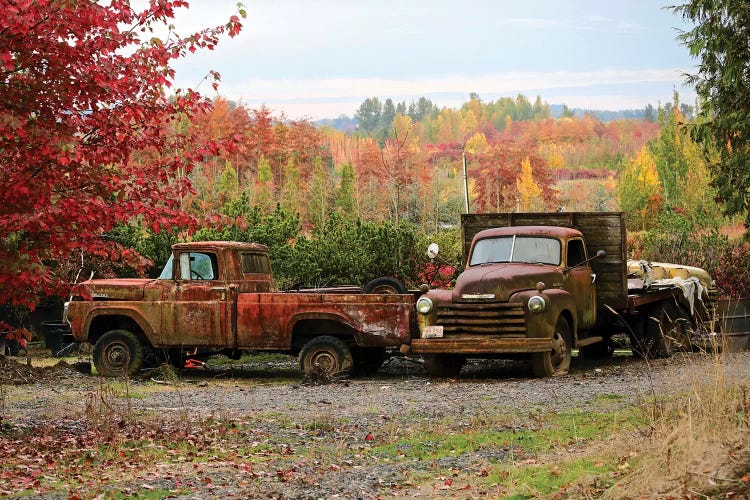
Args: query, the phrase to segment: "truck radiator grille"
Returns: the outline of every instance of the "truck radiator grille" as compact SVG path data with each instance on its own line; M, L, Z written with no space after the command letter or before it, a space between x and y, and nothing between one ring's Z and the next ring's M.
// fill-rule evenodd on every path
M447 307L439 307L437 313L437 324L444 326L444 334L466 333L503 335L509 337L526 337L526 330L523 306L519 304L497 303L454 303Z

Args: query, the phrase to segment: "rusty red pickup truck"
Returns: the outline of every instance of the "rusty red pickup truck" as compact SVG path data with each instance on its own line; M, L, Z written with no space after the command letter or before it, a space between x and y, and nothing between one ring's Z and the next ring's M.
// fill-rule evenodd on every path
M269 351L298 355L301 369L306 373L314 371L342 376L375 373L385 361L386 349L408 344L413 325L415 295L363 293L358 287L347 287L280 292L275 290L268 249L261 244L215 241L182 243L173 246L173 253L158 279L93 279L74 285L70 302L66 302L64 324L70 327L68 335L78 342L87 342L93 346L93 361L98 373L105 376L131 375L145 365L168 361L182 368L186 359L222 353L237 360L243 351Z

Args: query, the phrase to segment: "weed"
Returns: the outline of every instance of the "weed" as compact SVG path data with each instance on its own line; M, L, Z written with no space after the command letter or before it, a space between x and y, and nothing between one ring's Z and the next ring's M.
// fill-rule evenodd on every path
M749 472L747 465L750 460L750 388L746 381L730 379L725 372L725 355L715 354L708 374L703 370L692 380L680 380L686 390L677 396L657 398L640 409L649 431L636 448L638 455L630 472L615 485L617 495L636 496L641 493L659 493L668 496L694 497L725 492L741 496L750 492L747 482L742 480Z

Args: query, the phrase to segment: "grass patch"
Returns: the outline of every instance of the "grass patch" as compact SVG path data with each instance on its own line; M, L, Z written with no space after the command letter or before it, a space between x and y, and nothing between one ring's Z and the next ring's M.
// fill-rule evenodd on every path
M487 479L487 483L495 486L501 494L509 498L549 497L553 493L563 494L579 484L585 478L596 476L602 476L617 469L616 463L608 463L599 459L588 457L557 462L550 464L523 463L509 466L495 467ZM599 490L610 485L612 481L604 483L600 482L594 487ZM588 493L593 493L592 488L588 488ZM578 488L577 493L584 493Z
M446 433L424 432L412 429L409 438L386 443L372 448L369 453L394 458L401 458L405 456L421 460L434 460L441 457L469 453L484 449L497 447L525 455L533 455L549 452L560 447L570 447L589 440L602 438L626 425L637 425L636 415L630 411L624 410L617 412L571 412L558 414L552 413L533 415L530 423L515 427L507 425L508 417L504 416L497 417L487 416L472 420L473 424L462 431L457 430ZM437 426L445 428L451 425Z

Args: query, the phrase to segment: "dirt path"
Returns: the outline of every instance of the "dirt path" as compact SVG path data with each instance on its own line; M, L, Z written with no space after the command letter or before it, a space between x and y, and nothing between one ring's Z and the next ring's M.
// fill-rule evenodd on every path
M223 421L238 420L248 433L246 441L270 453L260 460L253 452L248 455L249 470L238 470L236 461L193 461L145 470L131 481L119 481L116 488L128 492L163 490L193 498L258 496L281 498L375 498L381 495L430 496L494 496L498 491L473 489L470 494L423 479L436 471L455 471L458 478L481 476L484 465L505 459L508 449L498 444L455 456L449 454L433 460L408 459L409 449L403 451L403 462L381 461L370 450L375 444L396 442L419 429L462 430L482 419L498 422L499 414L508 416L501 426L529 426L534 414L602 408L602 400L614 407L631 406L655 395L681 391L721 370L725 376L750 382L750 353L728 355L717 363L712 357L692 354L647 363L624 355L596 363L574 358L570 376L551 379L532 379L524 363L496 361L469 362L457 380L430 380L417 362L396 358L386 365L376 377L339 381L324 385L305 384L293 360L283 358L183 373L179 382L155 383L151 378L116 384L65 368L48 369L36 382L3 386L3 422L25 424L39 419L80 417L105 400L116 411L189 421L210 415ZM81 491L101 491L101 485Z

